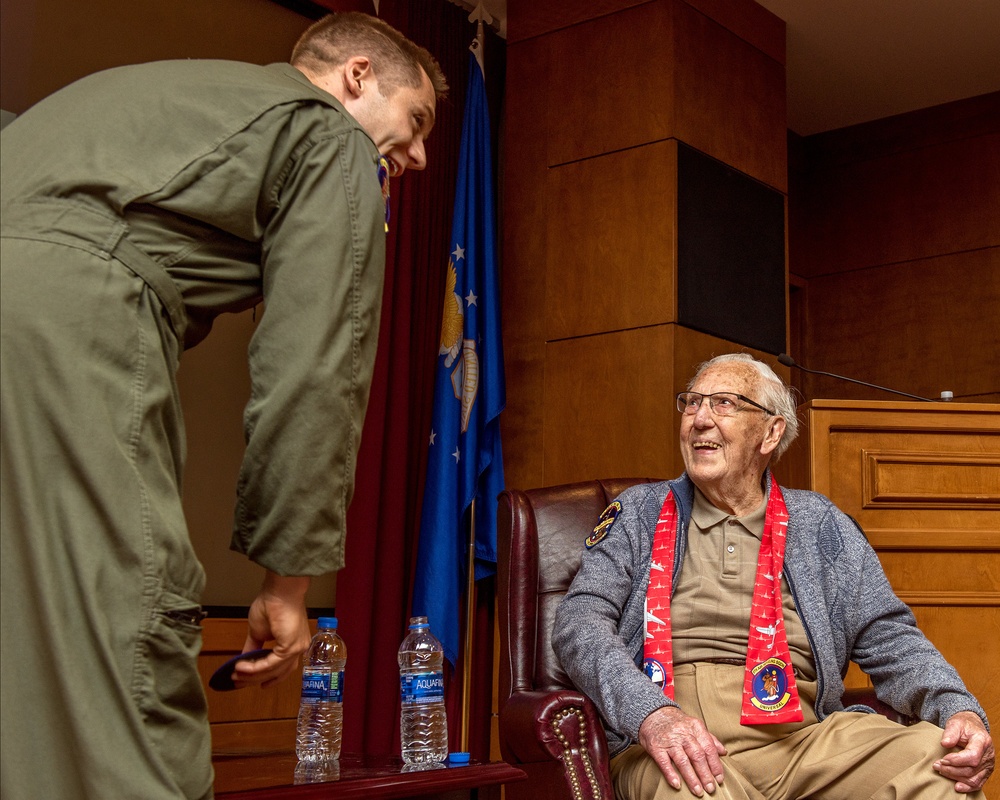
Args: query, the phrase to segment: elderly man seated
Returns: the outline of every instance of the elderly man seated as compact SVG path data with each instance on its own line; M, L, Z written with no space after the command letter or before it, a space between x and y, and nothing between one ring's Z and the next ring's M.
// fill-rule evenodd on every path
M793 395L769 366L743 353L707 361L677 400L685 473L678 480L633 486L610 505L589 539L580 570L556 614L553 646L569 676L599 707L609 740L613 784L619 800L702 797L705 792L727 798L841 798L954 798L956 791L980 798L996 758L984 711L951 666L917 628L911 611L894 595L877 558L857 524L820 494L780 488L767 469L798 433ZM901 712L923 720L907 728L861 707L842 707L843 677L852 659L871 677L879 696Z

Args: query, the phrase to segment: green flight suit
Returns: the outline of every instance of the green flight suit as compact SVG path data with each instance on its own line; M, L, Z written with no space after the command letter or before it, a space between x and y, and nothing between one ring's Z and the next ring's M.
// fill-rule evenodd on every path
M2 576L2 736L0 740L0 794L6 799L210 797L212 777L205 699L194 663L200 647L200 597L205 577L189 541L180 499L185 440L175 375L181 351L205 337L216 315L265 304L248 351L252 388L245 414L246 451L237 489L233 548L282 575L322 574L343 565L344 526L375 353L384 269L384 209L374 143L337 101L290 66L191 60L124 67L90 76L40 102L2 131L0 368Z

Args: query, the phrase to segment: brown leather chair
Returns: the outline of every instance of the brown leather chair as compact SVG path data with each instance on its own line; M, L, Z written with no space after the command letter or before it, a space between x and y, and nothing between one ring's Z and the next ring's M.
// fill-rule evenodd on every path
M498 511L498 597L501 650L499 677L499 727L501 752L505 760L526 772L529 780L506 786L507 800L614 798L609 779L607 741L594 703L573 687L552 650L551 634L556 608L578 570L585 540L608 504L627 487L646 479L601 480L525 491L507 490L500 495Z
M498 598L501 651L499 674L499 733L502 758L526 772L529 780L506 786L507 800L568 799L615 800L609 777L607 743L595 705L572 685L552 650L551 633L556 609L579 567L585 540L608 504L628 486L653 479L605 479L524 491L513 489L500 494L498 512ZM844 704L863 703L896 720L903 721L895 711L876 700L872 690L855 690Z

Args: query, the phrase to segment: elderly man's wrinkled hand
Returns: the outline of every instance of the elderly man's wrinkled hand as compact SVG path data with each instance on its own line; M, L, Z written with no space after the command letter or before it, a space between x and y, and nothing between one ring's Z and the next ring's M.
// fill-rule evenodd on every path
M669 706L658 709L645 719L639 729L639 742L660 767L670 785L677 789L681 787L681 777L695 795L701 797L706 790L711 795L723 778L724 772L720 756L726 754L726 748L706 727L702 721L684 714L678 707Z
M943 776L955 782L955 791L962 793L970 793L980 790L993 771L995 764L995 751L993 742L980 717L971 711L956 713L947 721L941 743L947 749L962 748L943 757L934 763L934 769Z

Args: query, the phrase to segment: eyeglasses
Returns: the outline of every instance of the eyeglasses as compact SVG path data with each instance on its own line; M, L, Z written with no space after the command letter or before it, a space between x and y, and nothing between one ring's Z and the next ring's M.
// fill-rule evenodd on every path
M777 416L775 412L740 394L727 392L718 392L706 395L696 392L680 392L676 398L677 410L686 415L695 415L701 407L703 400L708 399L711 411L718 416L729 416L745 410L744 402L773 416Z

